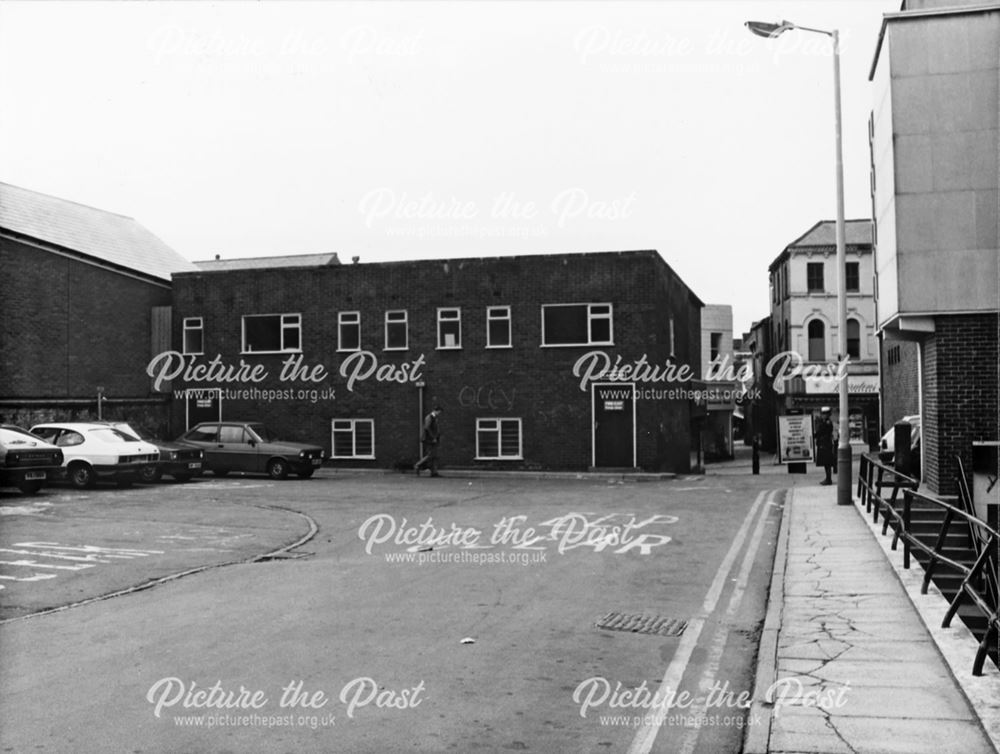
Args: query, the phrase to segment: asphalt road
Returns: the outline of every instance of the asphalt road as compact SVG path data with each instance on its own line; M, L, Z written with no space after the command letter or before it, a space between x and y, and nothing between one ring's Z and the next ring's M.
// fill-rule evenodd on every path
M718 473L656 482L623 482L589 478L429 478L323 472L310 481L239 478L76 493L67 488L46 490L34 497L0 497L0 576L37 580L0 579L0 750L15 752L392 752L396 751L737 752L748 720L738 695L751 690L753 666L783 497L782 488L803 478L731 467ZM612 612L665 629L687 622L678 636L597 627ZM306 543L270 558L255 559L306 539Z

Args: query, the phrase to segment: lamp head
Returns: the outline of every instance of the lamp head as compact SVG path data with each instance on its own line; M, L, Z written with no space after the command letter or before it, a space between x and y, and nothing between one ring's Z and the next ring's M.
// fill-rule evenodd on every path
M782 21L777 24L755 21L747 21L744 25L753 34L766 38L775 38L785 31L796 28L795 25L787 21Z

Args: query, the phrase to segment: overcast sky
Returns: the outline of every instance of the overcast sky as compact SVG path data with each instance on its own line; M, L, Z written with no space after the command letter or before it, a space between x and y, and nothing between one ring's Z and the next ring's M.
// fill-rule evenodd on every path
M829 2L702 2L548 2L0 3L0 180L134 217L190 260L337 251L344 262L449 257L656 248L704 302L733 304L736 335L768 312L767 266L790 241L835 212L832 62L828 37L792 31L773 41L751 36L741 25L750 18L841 31L847 218L870 217L867 129L872 94L867 78L883 13L898 10L899 0L837 0Z

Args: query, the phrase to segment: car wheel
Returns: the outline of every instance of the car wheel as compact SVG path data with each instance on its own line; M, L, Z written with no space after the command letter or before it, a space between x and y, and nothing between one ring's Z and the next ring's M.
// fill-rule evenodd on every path
M267 467L267 474L273 479L283 480L287 478L289 469L285 460L280 458L276 458L269 461Z
M229 473L229 469L212 469L213 475L219 477L225 477Z
M151 464L149 465L143 466L140 472L140 481L144 483L157 483L162 477L163 471L159 466Z
M43 487L43 480L21 480L18 484L20 491L25 494L35 494Z
M190 474L182 473L180 474L175 474L174 477L175 480L182 483L185 483L190 481L192 477Z
M297 472L298 476L303 479L307 479L313 476L314 470L310 468Z
M72 486L78 489L88 489L93 487L96 483L96 476L92 468L87 463L77 463L70 466L68 470L69 481L71 482Z

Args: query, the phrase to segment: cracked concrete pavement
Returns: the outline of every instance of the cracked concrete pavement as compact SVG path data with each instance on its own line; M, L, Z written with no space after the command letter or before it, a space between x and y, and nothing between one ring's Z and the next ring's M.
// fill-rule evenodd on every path
M771 700L763 705L770 718L769 725L760 726L747 741L747 754L764 751L786 754L876 754L932 752L995 752L995 748L880 547L854 506L836 506L834 487L795 488L786 512L776 560L769 618L772 646L762 643L756 698Z

